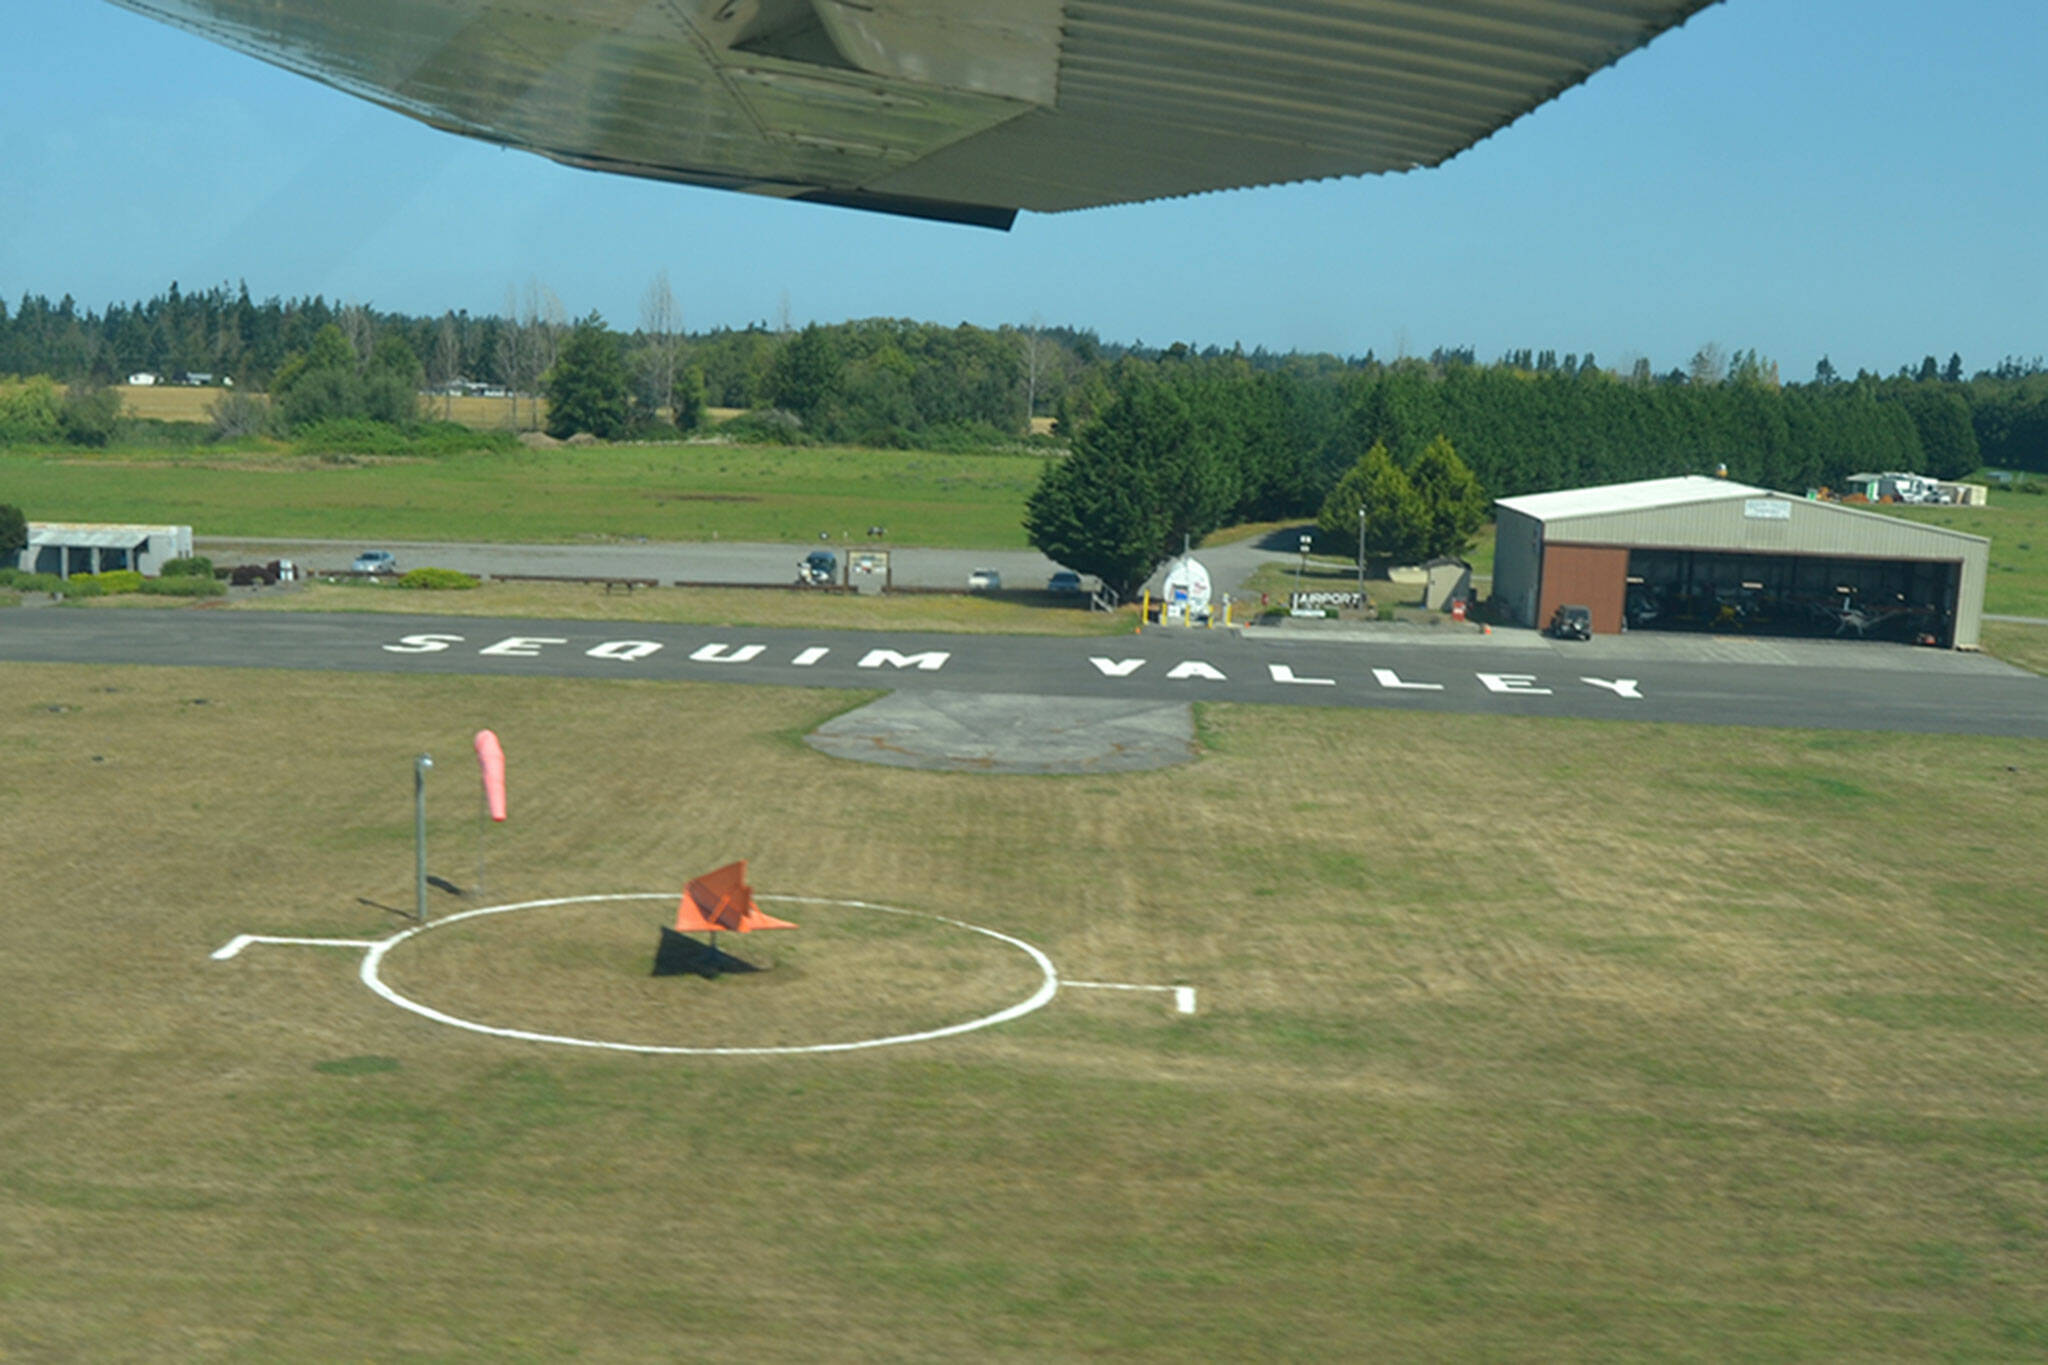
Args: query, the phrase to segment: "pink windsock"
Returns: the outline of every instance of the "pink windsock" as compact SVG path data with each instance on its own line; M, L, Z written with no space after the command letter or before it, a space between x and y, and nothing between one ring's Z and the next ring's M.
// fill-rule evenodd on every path
M502 823L507 817L507 807L504 753L497 735L489 729L477 731L474 742L481 770L484 794L491 820Z

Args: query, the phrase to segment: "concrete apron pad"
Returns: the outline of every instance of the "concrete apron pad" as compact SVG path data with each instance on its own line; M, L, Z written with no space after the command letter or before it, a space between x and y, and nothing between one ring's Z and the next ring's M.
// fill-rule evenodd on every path
M879 764L943 771L1032 774L1080 774L1155 769L1194 760L1192 708L1181 702L918 691L900 691L829 721L804 738L809 745L832 756Z

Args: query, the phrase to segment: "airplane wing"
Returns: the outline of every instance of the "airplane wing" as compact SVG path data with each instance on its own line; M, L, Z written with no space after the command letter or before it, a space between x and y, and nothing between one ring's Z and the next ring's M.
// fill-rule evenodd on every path
M111 0L444 129L589 169L1005 228L1019 209L1050 212L1242 187L1437 166L1716 0L552 0Z

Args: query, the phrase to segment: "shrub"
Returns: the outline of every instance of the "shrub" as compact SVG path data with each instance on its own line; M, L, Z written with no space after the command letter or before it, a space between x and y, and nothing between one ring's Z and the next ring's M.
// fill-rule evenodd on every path
M227 389L209 405L208 412L211 422L211 438L215 440L232 440L261 434L269 424L270 412L266 399Z
M187 574L146 580L142 583L140 591L143 595L181 597L213 597L225 595L226 585L210 576L203 577Z
M212 577L215 568L208 557L195 555L187 557L177 557L165 561L161 568L162 577L169 578L191 576Z
M105 590L92 574L79 574L60 582L52 591L71 599L85 599L104 595Z
M459 571L432 567L420 567L407 572L398 579L396 586L403 589L436 590L463 590L476 588L480 581L475 577Z
M719 436L738 444L765 444L798 445L815 443L803 429L803 422L794 414L780 409L759 409L738 415L718 427Z
M89 595L118 595L138 592L145 580L142 574L133 570L110 570L95 574L73 574L65 590L70 595L71 588L83 582L90 582L93 590Z
M53 593L61 590L62 581L57 575L10 569L0 569L0 587L8 587L18 591L27 592Z

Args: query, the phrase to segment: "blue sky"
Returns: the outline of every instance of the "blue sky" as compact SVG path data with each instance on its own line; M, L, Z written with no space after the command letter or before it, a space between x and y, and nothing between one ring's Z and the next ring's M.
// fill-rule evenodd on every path
M243 278L257 296L320 293L410 312L499 311L508 287L539 278L577 315L595 309L629 327L653 272L666 267L692 328L775 319L785 298L796 321L886 315L942 321L1072 323L1114 339L1409 354L1472 344L1484 360L1521 345L1680 366L1703 342L1759 350L1802 379L1823 352L1849 372L1959 351L1973 371L2009 353L2048 353L2048 29L2037 0L1730 0L1435 171L1021 219L1009 235L599 176L452 137L101 2L14 5L0 64L0 296L71 293L87 306Z

